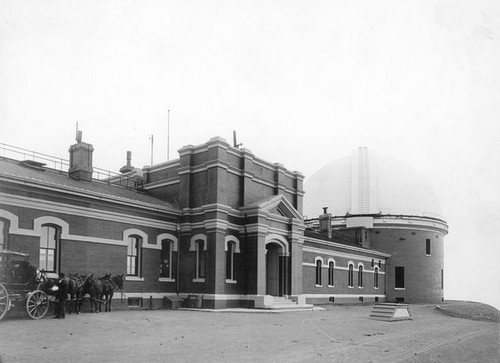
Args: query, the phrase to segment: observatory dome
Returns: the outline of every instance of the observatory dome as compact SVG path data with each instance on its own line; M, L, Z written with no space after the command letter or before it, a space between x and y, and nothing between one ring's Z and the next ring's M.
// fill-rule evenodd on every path
M313 218L321 214L323 207L328 207L328 212L335 216L350 214L356 215L381 213L386 214L424 216L442 218L439 203L431 185L421 174L409 165L385 156L378 155L365 147L354 150L350 156L339 159L330 163L305 180L304 215L309 218Z

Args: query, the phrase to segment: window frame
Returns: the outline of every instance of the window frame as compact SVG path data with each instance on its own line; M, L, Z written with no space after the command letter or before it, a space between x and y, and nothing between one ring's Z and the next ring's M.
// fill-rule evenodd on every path
M374 267L374 289L379 289L379 267Z
M61 231L61 227L55 224L51 223L45 223L40 226L40 230L39 253L38 265L39 269L47 272L51 272L58 273L60 269L60 251ZM50 236L49 235L50 230L53 230L54 245L53 248L50 248L49 241ZM50 269L48 267L48 261L49 251L53 251L52 257L53 259L52 265ZM45 237L47 241L46 247L42 246ZM42 251L45 251L43 260L42 264Z
M426 240L426 246L425 248L426 256L431 256L431 240L432 239L428 238Z
M334 274L335 266L335 261L333 260L329 260L328 263L328 286L330 287L334 287L335 285L335 279L334 281L335 273Z
M394 283L395 289L402 290L406 289L405 288L405 271L404 266L395 266L395 271L394 278L395 276ZM399 274L398 272L399 270Z
M315 286L318 287L322 287L322 276L323 262L323 258L319 257L316 257L315 260Z
M361 264L359 264L358 267L358 288L363 289L363 278L364 266Z
M174 241L169 238L165 238L160 241L161 245L160 256L160 277L159 277L161 281L174 281L172 267L173 269L173 254L175 245L175 241ZM167 270L165 276L165 260L168 260L168 265ZM167 245L169 250L165 251ZM167 257L167 259L164 258Z
M142 272L142 254L143 238L139 235L135 234L131 234L127 236L127 270L126 277L134 279L135 278L141 278ZM135 260L134 269L134 273L130 273L130 266L129 262L133 259ZM135 248L129 243L133 240L135 241ZM136 254L129 254L129 251L133 253L135 249Z
M348 288L354 288L354 263L350 262L348 265L348 271L347 269L348 275Z

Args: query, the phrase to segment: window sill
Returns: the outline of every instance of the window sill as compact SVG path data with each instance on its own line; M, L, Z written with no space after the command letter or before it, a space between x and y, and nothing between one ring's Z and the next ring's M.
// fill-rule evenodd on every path
M431 255L432 254L427 254L424 256L430 257Z
M196 282L203 283L205 282L205 278L195 278L197 279L193 279L192 282Z
M378 287L374 287L375 290L378 290L380 288Z
M316 284L315 287L322 287L322 285L320 285Z
M236 280L230 279L226 279L225 282L231 284L236 284L237 282Z
M353 286L348 286L349 289L353 289L355 287Z
M363 286L358 286L358 289L363 289Z
M126 276L125 280L128 281L144 281L144 278L143 277L133 276Z
M334 288L336 286L332 285L328 285L329 288Z
M163 277L161 277L157 280L160 282L175 282L175 279Z
M401 288L395 287L394 290L405 290L405 288Z

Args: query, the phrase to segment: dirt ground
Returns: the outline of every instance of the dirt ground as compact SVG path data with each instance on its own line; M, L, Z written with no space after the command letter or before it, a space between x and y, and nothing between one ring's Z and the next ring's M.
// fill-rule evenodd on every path
M154 310L116 311L109 313L70 315L64 320L46 318L36 321L26 318L12 317L0 322L0 358L2 363L17 362L241 362L467 362L500 362L499 342L500 324L493 322L469 320L445 315L439 312L434 305L411 305L414 320L393 322L385 322L368 319L372 306L331 306L322 311L285 312L280 313L234 312L209 312L178 310Z

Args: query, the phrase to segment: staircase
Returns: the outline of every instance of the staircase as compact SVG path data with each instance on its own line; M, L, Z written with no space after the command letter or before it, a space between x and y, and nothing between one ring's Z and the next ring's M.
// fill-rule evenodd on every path
M266 300L266 304L261 309L276 310L313 310L313 305L304 303L300 304L296 301L290 298L286 297L280 297L272 296L274 297L269 296Z
M393 321L408 320L412 320L410 309L408 304L388 303L375 304L369 316L370 319L385 321Z

